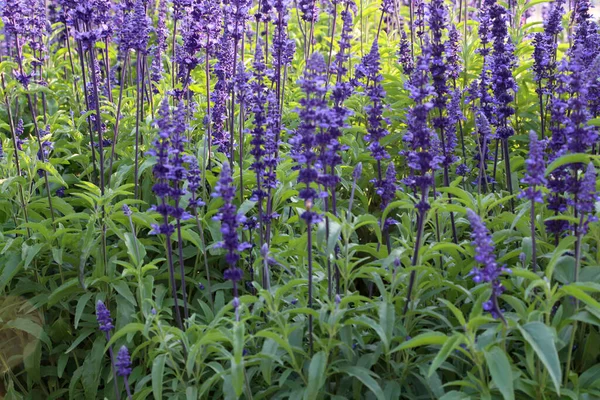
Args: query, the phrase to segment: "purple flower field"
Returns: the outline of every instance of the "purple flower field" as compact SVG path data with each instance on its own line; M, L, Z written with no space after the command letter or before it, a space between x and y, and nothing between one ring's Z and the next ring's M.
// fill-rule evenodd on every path
M600 231L597 169L600 165L600 26L591 0L188 0L0 0L0 397L8 399L272 399L337 400L600 399Z

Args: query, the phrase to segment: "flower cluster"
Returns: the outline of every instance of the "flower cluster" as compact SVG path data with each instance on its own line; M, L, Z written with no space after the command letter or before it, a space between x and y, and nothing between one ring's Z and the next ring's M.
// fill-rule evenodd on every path
M467 209L467 216L472 228L472 244L475 249L475 261L482 266L482 268L474 267L470 274L472 276L475 283L489 282L492 286L492 298L483 304L485 310L490 312L494 318L502 318L502 312L499 307L497 297L504 292L505 288L500 282L500 278L501 274L506 272L510 273L510 270L498 265L496 259L493 241L487 228L479 216L473 210Z
M183 189L183 184L187 176L187 170L184 165L186 158L183 153L185 140L184 133L186 128L185 121L185 107L182 102L172 115L168 102L165 98L158 113L160 117L157 121L158 135L153 144L153 148L147 153L157 158L152 170L156 181L152 189L159 200L159 204L151 207L151 211L157 211L163 218L163 222L159 224L153 224L151 234L162 234L168 236L173 234L174 228L169 221L169 216L179 220L185 220L191 217L179 204L182 197L185 193ZM174 201L175 205L168 204L170 199Z
M117 374L120 376L126 377L130 375L132 370L131 365L131 360L129 352L127 347L123 345L118 351L115 366L117 370Z
M547 183L545 176L545 166L544 153L547 141L538 139L538 134L534 131L530 131L529 138L529 156L526 162L526 166L527 170L525 176L521 182L529 186L518 196L523 197L535 202L543 203L543 200L541 188L545 186Z
M299 190L299 196L306 204L306 208L301 217L309 224L318 223L322 217L311 209L315 200L321 196L312 185L317 183L319 173L315 166L317 159L315 148L317 144L317 131L328 129L331 112L324 97L327 92L326 77L326 65L322 55L315 51L308 62L303 76L298 82L304 95L300 102L300 108L298 112L300 123L290 142L293 147L292 157L300 168L298 179L298 183L304 186Z
M430 83L429 72L431 53L427 37L423 37L425 44L415 66L415 70L406 84L406 88L409 92L409 96L413 101L414 105L409 109L407 116L407 131L403 138L408 146L408 150L401 153L406 156L407 164L411 170L411 175L403 181L414 190L421 193L421 198L417 208L423 213L428 209L427 196L429 190L433 185L433 171L437 170L443 159L439 154L439 140L427 122L430 111L433 106L431 99L433 92L433 87Z
M233 185L233 180L229 163L223 163L220 178L211 196L221 198L223 203L214 219L221 222L221 228L222 240L217 246L226 250L225 260L234 270L240 258L239 252L243 251L249 248L250 244L244 242L240 242L238 236L238 229L246 220L245 216L237 212L236 207L233 203L235 196L235 189Z
M111 317L110 312L107 308L103 301L98 300L96 304L96 316L99 326L100 330L106 333L110 332L114 327L112 318Z

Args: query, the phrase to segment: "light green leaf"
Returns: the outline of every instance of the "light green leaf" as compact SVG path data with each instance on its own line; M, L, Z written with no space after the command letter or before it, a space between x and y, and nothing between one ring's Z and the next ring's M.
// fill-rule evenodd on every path
M385 396L383 391L380 386L375 379L371 376L371 372L365 368L357 366L345 366L341 368L340 367L339 371L358 379L373 393L378 400L385 400ZM379 378L376 374L375 376Z
M484 351L484 355L492 378L492 382L496 385L503 396L505 400L513 400L514 396L513 379L511 366L509 360L506 355L505 352L496 346L494 346L488 351Z
M463 335L459 333L456 333L448 339L444 344L432 362L427 376L431 376L449 356L455 349L463 340Z
M415 337L401 344L394 349L392 353L402 350L417 347L428 345L439 345L443 344L448 340L447 336L441 333L437 332L426 332Z
M163 382L165 365L167 354L161 354L156 356L153 362L151 375L152 377L152 390L155 400L162 400L163 398L162 394L163 388Z
M519 326L519 329L524 338L532 347L548 371L555 386L556 392L560 394L561 367L557 352L552 329L540 322L535 321L528 323L523 326Z
M321 388L324 384L326 379L326 372L327 356L325 352L321 351L313 355L309 368L308 379L308 385L304 393L304 400L316 400Z

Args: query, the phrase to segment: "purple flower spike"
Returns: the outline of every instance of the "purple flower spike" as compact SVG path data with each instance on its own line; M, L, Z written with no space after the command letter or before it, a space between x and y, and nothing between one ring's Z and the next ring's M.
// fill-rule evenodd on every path
M96 315L100 330L107 333L111 331L114 327L112 318L111 317L110 312L102 301L98 300L96 307Z
M123 345L119 350L116 359L115 366L117 370L117 374L120 376L126 377L130 375L132 370L131 365L131 361L129 352L126 346Z
M484 309L490 312L494 318L504 319L498 305L497 297L505 290L500 281L500 275L504 272L509 272L509 270L499 266L496 261L496 257L494 253L495 249L490 233L482 220L472 209L467 209L467 216L472 228L472 244L475 248L475 261L482 266L482 268L474 267L470 274L476 284L487 282L492 284L492 295L490 300L484 304Z
M547 181L545 177L545 166L544 153L546 145L546 141L538 139L537 133L534 131L530 131L530 148L529 157L526 162L527 171L522 183L529 185L527 189L523 190L519 197L522 198L524 197L528 199L539 203L543 202L541 187L546 185Z
M235 196L235 190L231 173L231 169L228 163L224 163L221 172L221 176L212 195L215 197L221 197L224 202L214 219L221 221L221 231L223 240L217 245L226 250L226 262L233 268L240 258L239 252L252 247L247 243L240 243L238 237L238 228L245 222L246 218L242 214L238 214L235 205L232 203Z

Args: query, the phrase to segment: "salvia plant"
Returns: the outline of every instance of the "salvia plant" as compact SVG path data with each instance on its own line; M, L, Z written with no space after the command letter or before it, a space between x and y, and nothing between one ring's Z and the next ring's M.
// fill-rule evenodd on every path
M471 0L0 0L0 397L11 399L442 399L600 399L600 234L597 168L600 164L600 14L590 1Z

